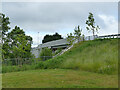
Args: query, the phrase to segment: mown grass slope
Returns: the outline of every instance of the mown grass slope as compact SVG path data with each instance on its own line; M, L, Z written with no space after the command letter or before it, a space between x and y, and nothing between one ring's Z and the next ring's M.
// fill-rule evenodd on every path
M2 76L2 87L5 88L118 88L118 79L117 75L110 75L94 73L90 72L77 70L65 69L44 69L40 70L34 70L22 71L18 72L4 73Z

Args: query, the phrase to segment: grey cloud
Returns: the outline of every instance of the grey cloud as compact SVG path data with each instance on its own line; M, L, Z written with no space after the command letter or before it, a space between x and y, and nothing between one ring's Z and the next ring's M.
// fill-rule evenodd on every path
M107 15L112 15L116 17L117 17L117 11L116 13L117 7L117 3L94 3L90 2L84 3L83 2L77 3L57 3L53 2L49 3L30 3L26 2L22 3L9 3L7 2L2 4L3 6L3 13L10 17L11 25L12 27L16 25L18 25L27 30L31 30L44 32L48 31L53 32L57 30L68 28L72 28L74 25L78 25L85 26L85 21L87 18L89 12L91 12L94 14L96 21L96 23L100 25L100 26L104 28L105 27L103 22L98 16L98 14L103 14L103 13Z

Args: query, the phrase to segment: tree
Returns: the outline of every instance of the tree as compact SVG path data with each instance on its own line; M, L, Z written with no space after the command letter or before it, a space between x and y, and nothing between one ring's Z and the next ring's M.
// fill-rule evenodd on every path
M5 14L0 13L0 17L1 21L0 22L2 23L0 28L2 31L2 42L4 43L6 39L7 35L7 33L10 28L8 25L10 24L9 19L9 17L5 17Z
M0 60L2 60L2 14L0 12Z
M43 48L39 56L40 56L41 60L47 60L51 58L52 58L52 50L48 48Z
M79 24L77 28L75 26L74 33L75 37L78 41L79 42L80 42L80 38L82 30L82 28L81 30Z
M32 37L25 35L25 33L22 28L21 30L20 27L15 26L14 30L13 28L11 32L8 32L10 28L9 26L10 22L9 21L9 17L5 17L5 15L1 13L0 14L0 34L2 38L2 43L1 41L2 45L2 55L3 59L14 58L31 58L32 56L31 51Z
M8 53L9 51L9 57L12 58L21 59L22 60L24 58L31 58L32 56L31 51L32 37L25 35L25 33L22 28L21 30L20 27L15 26L15 27L9 34L8 32L9 44L9 48Z
M9 17L5 17L5 14L0 13L0 35L1 39L0 37L1 41L0 43L2 46L1 45L2 49L2 58L4 59L6 54L7 57L8 53L8 48L9 48L7 36L8 31L10 28L8 25L10 24L9 19Z
M74 35L73 37L72 33L68 34L67 35L67 41L68 41L70 45L72 45L74 41Z
M47 42L56 40L63 39L62 36L57 33L56 33L52 35L48 35L48 34L44 36L44 40L43 38L42 43L46 43Z
M19 34L16 38L17 42L15 46L14 44L12 47L12 52L11 52L14 57L14 58L18 59L21 63L22 65L22 61L25 59L23 58L31 58L32 55L30 51L31 50L31 46L29 42L28 44L28 40L27 40L25 35Z
M88 20L86 20L86 24L88 25L86 28L87 30L92 31L94 39L96 37L94 36L96 31L97 33L99 28L100 29L98 25L96 27L95 24L95 20L92 13L89 13Z
M85 41L85 35L84 34L82 35L83 41Z

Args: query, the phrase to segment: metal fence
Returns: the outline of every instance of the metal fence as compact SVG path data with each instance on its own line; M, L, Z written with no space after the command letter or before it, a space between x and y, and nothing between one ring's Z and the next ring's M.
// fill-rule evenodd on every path
M42 56L38 58L11 58L2 60L2 65L8 65L6 66L15 65L26 65L24 64L28 65L37 64L38 62L47 60L52 58L52 56Z
M120 38L120 34L111 34L113 35L109 35L99 36L98 38L104 39L105 38Z
M88 41L89 40L100 39L113 38L120 38L120 34L113 34L109 35L105 35L101 36L96 35L92 36L88 36L84 37L84 40Z

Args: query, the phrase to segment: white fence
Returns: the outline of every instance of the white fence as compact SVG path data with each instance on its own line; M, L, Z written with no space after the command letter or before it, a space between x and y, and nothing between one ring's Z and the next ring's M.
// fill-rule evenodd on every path
M120 34L111 34L113 35L108 35L100 36L94 35L96 36L87 36L83 38L84 37L80 37L80 41L84 41L83 40L87 41L96 39L100 39L111 38L120 38ZM53 56L53 58L57 56L61 55L65 52L72 48L76 42L77 44L78 40L75 40L73 43L73 45L72 45L67 48L63 50L59 53L57 55Z

